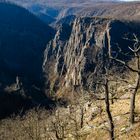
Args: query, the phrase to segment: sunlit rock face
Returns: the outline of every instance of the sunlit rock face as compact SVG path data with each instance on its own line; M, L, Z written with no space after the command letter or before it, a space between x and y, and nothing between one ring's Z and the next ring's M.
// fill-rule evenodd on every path
M104 53L108 54L108 55L112 53L112 51L118 51L117 44L121 47L123 51L128 51L127 48L129 42L126 41L122 38L128 33L130 33L135 30L131 25L130 23L124 22L117 20L113 20L108 18L86 17L76 18L72 25L61 25L53 40L47 45L46 50L44 54L45 55L44 64L44 71L49 81L48 84L53 85L56 91L60 89L67 88L74 88L72 87L87 89L91 89L94 77L94 72L98 71L97 66L99 62L103 57ZM55 87L60 87L56 89ZM127 58L122 58L125 59Z

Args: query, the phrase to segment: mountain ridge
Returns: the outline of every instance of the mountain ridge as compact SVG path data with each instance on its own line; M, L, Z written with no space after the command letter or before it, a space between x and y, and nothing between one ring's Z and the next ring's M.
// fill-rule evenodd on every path
M46 96L43 91L43 75L42 71L43 55L44 50L47 42L52 38L55 31L50 27L43 22L38 18L24 8L17 6L17 5L5 2L0 2L0 114L0 118L10 114L17 111L21 111L22 108L30 108L30 107L40 103L42 100L46 100Z
M67 1L63 0L58 2L59 1L53 1L53 2L49 0L47 1L43 1L45 0L35 2L33 1L28 2L30 1L23 0L23 1L12 0L10 1L18 4L26 8L36 15L42 19L42 15L45 17L45 15L50 17L51 18L51 22L49 18L48 22L45 18L46 24L47 23L51 23L56 21L56 22L60 19L66 17L70 15L81 16L99 16L117 18L118 20L118 18L130 20L138 20L140 15L138 8L139 10L140 8L140 2L136 1L137 2L133 2L115 1L98 1L94 0L84 2L86 1L83 0L79 1Z

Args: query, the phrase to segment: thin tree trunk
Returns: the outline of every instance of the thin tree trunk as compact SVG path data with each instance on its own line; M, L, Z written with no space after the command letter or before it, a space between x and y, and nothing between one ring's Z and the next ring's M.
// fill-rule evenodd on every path
M109 95L108 82L108 80L106 80L105 85L105 98L106 110L108 117L110 128L109 132L110 136L110 140L114 140L114 124L112 115L110 109Z
M84 120L84 110L82 106L81 108L81 116L80 121L81 119L80 123L80 127L83 128Z
M135 86L134 92L132 94L130 100L130 123L131 125L134 124L135 120L135 102L136 96L139 86L140 74L137 74L137 76Z

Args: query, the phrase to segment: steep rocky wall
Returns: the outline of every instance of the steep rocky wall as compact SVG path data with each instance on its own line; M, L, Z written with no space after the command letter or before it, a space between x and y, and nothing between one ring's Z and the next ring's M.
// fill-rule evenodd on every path
M44 70L46 73L49 85L48 87L52 87L53 90L54 88L56 93L60 89L75 88L90 90L94 77L94 73L99 70L96 68L98 64L98 59L102 57L104 53L110 54L113 52L118 52L120 47L124 52L128 51L127 47L130 42L124 40L124 36L132 34L132 30L130 26L124 22L119 21L106 18L92 17L84 17L80 18L77 18L72 25L72 27L69 25L62 25L58 31L54 39L47 45L45 53Z

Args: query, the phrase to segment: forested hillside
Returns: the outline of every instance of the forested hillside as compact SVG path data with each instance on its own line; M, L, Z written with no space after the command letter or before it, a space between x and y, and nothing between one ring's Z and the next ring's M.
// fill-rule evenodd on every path
M6 114L20 107L24 106L21 99L19 99L23 97L17 97L17 101L16 98L16 94L15 96L14 94L12 98L11 96L9 101L8 97L12 95L8 95L7 96L6 92L12 92L17 90L16 88L14 89L12 85L17 83L16 78L20 79L19 82L24 88L24 89L28 91L27 97L33 95L29 94L29 93L35 91L31 89L31 86L36 85L39 89L43 86L42 77L42 73L43 53L45 48L48 41L53 37L54 31L51 27L48 26L39 19L25 9L10 3L0 2L0 89L1 93L0 96L2 96L0 99L1 100L0 104L0 112L6 112ZM42 95L41 91L39 96L34 95L38 100L40 95L41 97ZM4 111L4 106L8 106L6 111L5 109ZM2 94L4 91L4 95ZM22 95L17 95L20 96Z

